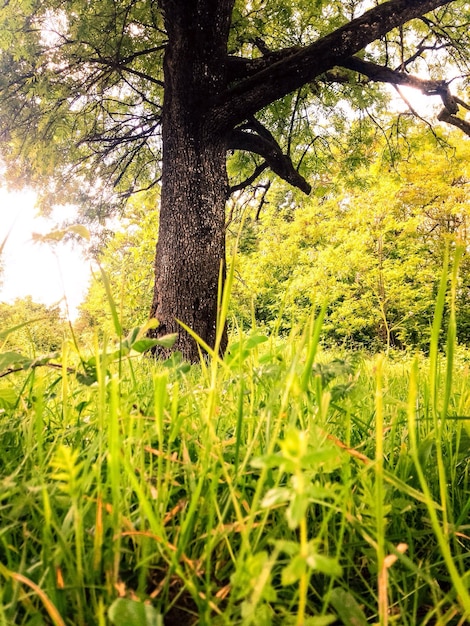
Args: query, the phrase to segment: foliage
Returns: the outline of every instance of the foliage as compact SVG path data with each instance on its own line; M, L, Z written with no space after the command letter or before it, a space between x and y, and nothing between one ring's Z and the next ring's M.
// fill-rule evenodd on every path
M428 345L437 281L445 247L449 242L468 241L468 216L467 186L470 179L468 141L456 142L456 149L436 149L434 141L420 134L415 140L414 156L391 167L380 143L371 144L368 164L345 176L342 162L330 174L329 185L333 192L328 193L326 184L321 196L307 200L278 189L271 189L267 197L268 206L257 221L248 216L241 238L233 303L235 318L248 327L254 322L284 333L307 318L312 306L328 301L328 312L324 327L324 339L331 342L361 347L410 346L424 348ZM468 315L468 261L467 257L461 265L458 316L462 323L458 338L467 345L470 341L465 321Z
M154 184L159 180L161 148L160 127L163 96L163 57L167 36L161 6L156 2L92 1L75 0L66 4L54 2L16 2L5 3L1 10L0 60L1 64L2 154L11 183L20 186L27 181L42 190L43 206L74 202L95 210L89 215L102 222L128 193ZM385 96L374 83L337 69L278 100L260 113L262 123L268 126L280 145L292 154L294 162L302 160L306 144L312 147L303 165L317 173L329 151L327 144L330 137L337 145L353 109L365 124L373 117L381 120ZM363 8L363 2L296 2L282 0L256 3L235 2L227 46L230 57L258 60L269 52L303 46L330 33L359 15ZM468 35L465 23L465 8L462 2L450 2L446 11L429 21L413 22L401 28L398 37L387 35L368 50L368 59L396 67L406 62L407 72L421 71L425 64L428 73L440 79L449 56L455 69L465 76ZM258 155L244 156L259 164ZM423 41L416 54L417 40ZM123 197L116 196L115 190L122 191ZM445 39L446 45L436 46Z
M405 626L469 621L470 603L467 581L469 551L467 538L469 409L468 354L456 355L450 342L443 362L435 346L448 282L443 279L438 297L430 358L410 361L401 355L366 359L354 354L319 352L320 317L282 343L257 332L236 337L227 356L185 367L175 358L164 363L136 357L134 352L118 351L110 361L107 346L94 352L94 382L84 386L69 369L84 360L71 345L64 348L61 370L34 369L11 375L1 388L0 466L1 472L0 614L5 623L26 624L45 621L60 626L67 623L164 624L345 624L387 623L390 615ZM457 288L454 270L451 293Z
M34 354L39 354L47 352L53 352L61 348L63 339L68 327L63 317L59 306L48 306L44 304L34 302L29 295L24 298L18 298L12 303L0 302L0 328L2 332L2 346L11 350L30 351ZM19 327L12 332L7 332L15 327Z
M96 220L102 226L132 192L157 185L160 178L161 141L160 128L164 88L163 57L168 40L161 3L108 0L83 4L83 0L64 3L15 1L6 3L0 11L0 103L2 114L2 158L10 184L20 187L27 183L40 190L43 209L48 212L51 206L74 202L81 208L83 221ZM271 137L290 160L316 180L331 162L331 150L343 145L349 150L351 165L363 159L363 132L345 140L352 117L363 127L383 125L389 94L379 87L381 80L393 82L393 78L367 80L366 65L357 72L336 66L259 110L259 122L270 129ZM293 2L289 0L250 3L235 1L227 44L229 60L245 59L246 69L266 58L266 65L288 58L293 48L306 47L359 16L364 9L362 1L338 2ZM441 80L449 66L462 77L456 88L458 96L464 97L467 65L468 41L464 3L453 1L440 13L399 27L357 55L372 62L406 69L406 74L422 73ZM236 150L228 161L233 185L240 183L264 162L257 150ZM439 87L422 84L423 92L430 95L440 95ZM240 69L232 68L238 81L245 76ZM400 119L401 133L407 121Z
M151 302L154 274L153 261L155 254L156 235L158 226L158 215L154 208L158 201L154 193L147 192L134 198L127 207L125 217L119 221L119 228L101 250L98 261L106 276L117 299L117 305L122 326L127 332L136 325L142 324L147 320ZM108 299L103 281L103 275L97 271L94 275L86 296L79 309L79 316L74 326L77 332L82 336L92 336L96 331L101 338L106 334L111 337L114 330L111 314L107 305Z
M436 148L434 136L418 133L408 139L414 142L413 152L405 162L393 163L386 143L373 139L364 153L364 163L345 174L345 161L339 157L319 184L314 196L308 200L280 185L271 185L259 218L254 220L253 195L245 194L232 204L229 246L233 245L243 220L236 262L236 276L231 307L236 323L248 329L254 324L284 334L307 318L312 307L327 300L329 304L322 334L325 342L367 348L380 349L387 345L427 348L438 276L446 241L468 241L466 188L470 179L468 142L453 136ZM146 321L151 299L152 265L156 220L150 209L157 200L152 196L141 196L130 204L118 232L102 251L100 262L117 297L120 319L126 331ZM82 307L76 330L83 336L97 332L112 335L113 327L101 274L97 273ZM459 340L466 345L470 340L468 325L468 260L466 254L461 264L458 300Z
M7 240L8 240L8 233L2 242L0 242L0 287L1 287L3 283L4 271L4 251Z

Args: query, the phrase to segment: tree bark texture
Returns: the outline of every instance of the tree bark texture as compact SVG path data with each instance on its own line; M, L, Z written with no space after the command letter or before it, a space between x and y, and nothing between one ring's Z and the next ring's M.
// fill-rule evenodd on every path
M214 132L208 112L208 103L219 94L225 83L225 56L232 2L161 0L168 37L164 63L165 93L162 118L163 161L159 235L155 265L156 281L151 315L159 320L158 335L176 332L180 336L173 349L181 351L185 359L196 362L199 353L197 345L182 329L177 320L187 325L210 346L215 345L219 275L225 271L225 207L228 185L226 169L226 138L223 132ZM225 350L226 338L225 332L220 350Z

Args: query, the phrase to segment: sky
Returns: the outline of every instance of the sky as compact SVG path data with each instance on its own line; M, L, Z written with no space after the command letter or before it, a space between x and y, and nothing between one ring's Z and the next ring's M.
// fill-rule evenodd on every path
M32 233L46 234L56 228L56 221L37 216L35 205L35 194L31 191L26 191L11 193L0 187L0 245L8 234L2 258L4 265L3 282L0 286L0 301L7 302L30 295L34 301L50 305L60 302L62 310L73 320L77 314L77 308L86 292L90 276L90 263L82 255L79 247L70 243L59 243L53 248L50 244L33 242Z

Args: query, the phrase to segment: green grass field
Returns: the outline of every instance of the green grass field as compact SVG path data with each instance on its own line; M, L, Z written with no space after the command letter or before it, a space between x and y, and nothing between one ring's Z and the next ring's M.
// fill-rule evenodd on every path
M318 350L318 329L312 326L282 342L256 334L234 338L229 355L190 368L176 360L161 364L141 356L107 359L102 349L96 351L94 381L72 373L78 362L74 348L66 343L60 358L61 368L34 367L2 379L0 430L0 536L1 624L29 625L260 624L401 624L467 624L470 618L470 476L470 405L469 356L452 354L451 364L435 351L427 359L392 355L367 358L356 354L333 354Z
M145 347L144 329L134 331L116 347L96 344L92 354L81 353L73 342L66 341L60 354L38 362L8 351L0 355L0 625L141 626L200 624L260 626L267 625L462 625L470 623L470 354L456 349L452 292L445 353L437 350L447 294L444 279L437 300L429 356L390 353L368 357L355 353L328 352L320 349L321 315L285 340L270 338L256 331L234 334L224 360L214 354L192 367L174 358L160 363L138 353Z

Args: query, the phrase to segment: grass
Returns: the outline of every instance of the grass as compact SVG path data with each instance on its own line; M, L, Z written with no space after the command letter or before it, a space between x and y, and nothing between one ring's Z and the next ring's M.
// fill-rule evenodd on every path
M283 342L256 332L234 336L225 359L213 358L191 368L176 358L160 364L129 350L95 346L93 357L82 358L73 343L66 343L54 369L23 362L16 368L13 355L3 360L11 375L0 379L0 625L115 626L193 624L261 626L266 625L462 625L470 622L470 411L469 356L456 350L451 319L446 359L436 350L440 321L434 327L430 358L394 355L371 357L325 352L319 348L319 319ZM445 283L438 298L437 317L442 316Z

